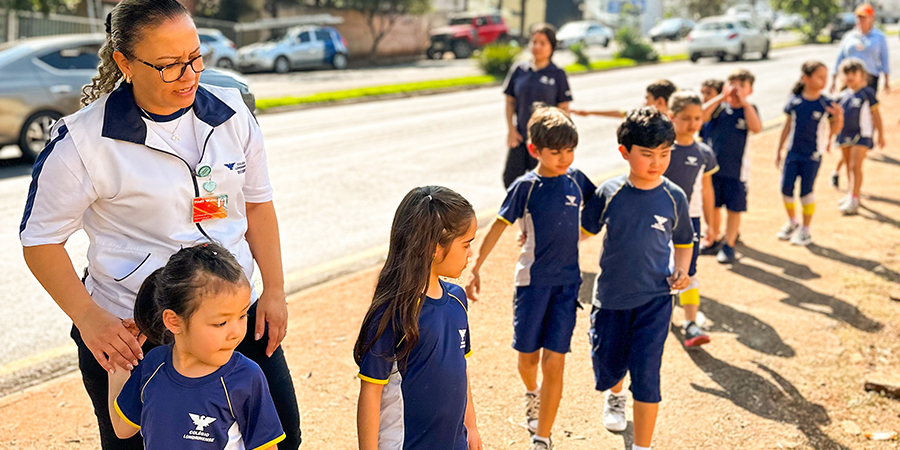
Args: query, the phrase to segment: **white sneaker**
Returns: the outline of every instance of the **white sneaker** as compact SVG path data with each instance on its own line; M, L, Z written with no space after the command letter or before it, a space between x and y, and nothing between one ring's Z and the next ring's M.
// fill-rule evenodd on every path
M841 207L846 204L852 201L852 197L849 195L842 197L838 202L838 206Z
M627 422L625 414L625 410L627 399L627 395L616 395L609 391L606 395L606 400L603 413L603 424L609 431L618 432L626 431L627 426Z
M548 443L541 440L536 439L532 439L531 443L530 450L552 450L553 447L552 442L548 444Z
M790 240L796 231L799 227L799 224L794 222L789 221L777 232L776 237L780 240Z
M524 396L525 403L526 425L530 433L534 434L537 432L539 412L540 408L540 395L528 392L526 392Z
M850 198L848 202L841 204L839 207L840 212L844 215L854 215L858 213L858 209L860 204L858 199Z
M802 246L806 246L812 243L810 230L805 228L800 228L794 235L789 242L793 245Z

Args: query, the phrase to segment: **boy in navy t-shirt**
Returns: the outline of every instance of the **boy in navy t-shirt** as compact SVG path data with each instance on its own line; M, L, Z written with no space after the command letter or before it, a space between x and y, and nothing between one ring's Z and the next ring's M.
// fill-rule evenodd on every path
M712 177L715 194L715 205L717 209L711 218L709 232L716 241L718 263L735 263L736 258L734 249L740 229L741 214L747 211L747 184L750 172L749 157L747 150L749 134L761 132L762 127L757 107L749 102L748 98L753 92L754 75L744 69L737 69L728 76L728 84L724 87L723 92L704 105L704 121L709 122L709 139L708 143L715 154L721 170ZM724 206L727 210L727 219L724 239L720 239L719 234L721 219L718 209Z
M576 127L569 117L559 108L545 107L537 109L529 122L529 149L539 162L537 168L517 179L510 187L496 219L483 241L467 287L467 295L475 302L480 290L480 268L507 227L518 221L525 237L515 274L514 333L513 348L519 352L519 371L525 385L526 420L528 429L534 434L531 449L550 449L550 434L562 394L565 354L569 352L572 334L575 326L581 276L578 257L579 228L582 206L596 188L583 173L571 167L578 138ZM543 383L539 387L537 379L539 363L543 373Z
M603 416L604 425L611 431L625 431L627 424L625 413L626 395L623 388L625 374L631 373L631 389L634 399L634 450L649 450L660 400L660 369L664 343L668 334L674 299L672 291L687 288L690 280L688 272L692 252L694 231L691 224L688 202L683 190L663 176L668 166L675 134L670 120L654 108L646 107L631 113L618 130L619 151L630 166L630 173L607 181L599 187L582 212L582 228L586 236L596 234L606 228L600 260L600 273L597 278L590 333L596 390L608 391Z

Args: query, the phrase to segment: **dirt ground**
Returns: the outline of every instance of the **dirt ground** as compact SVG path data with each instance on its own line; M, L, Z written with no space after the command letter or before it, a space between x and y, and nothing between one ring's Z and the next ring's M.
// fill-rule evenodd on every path
M698 350L684 350L676 328L667 342L662 371L663 397L654 442L655 449L900 449L898 442L871 441L864 434L900 430L900 402L863 391L864 380L879 373L896 377L900 353L900 300L900 266L900 134L895 123L900 113L900 92L883 98L882 110L888 129L888 150L873 152L867 160L862 212L856 217L841 217L835 204L843 194L829 187L827 176L836 161L836 153L827 154L817 184L817 213L812 227L814 244L804 249L775 240L774 234L785 220L779 189L779 175L773 166L778 129L753 137L750 211L744 217L738 263L734 267L718 265L713 257L700 258L702 306L713 342ZM284 345L294 377L302 414L304 449L348 449L356 447L355 415L358 386L352 348L378 272L373 269L322 285L290 297L291 326ZM513 269L517 251L513 233L508 231L483 270L484 300L469 307L474 353L469 362L480 433L487 449L528 448L528 433L518 424L522 419L522 387L516 372L516 353L510 348ZM95 420L77 372L0 400L0 449L99 449ZM581 311L567 365L565 393L553 436L557 449L629 449L631 428L622 434L608 433L601 424L602 395L594 390L587 337L588 309ZM596 274L600 238L584 242L581 257L585 280L582 300L589 304L591 279ZM674 317L679 324L682 316L679 308Z

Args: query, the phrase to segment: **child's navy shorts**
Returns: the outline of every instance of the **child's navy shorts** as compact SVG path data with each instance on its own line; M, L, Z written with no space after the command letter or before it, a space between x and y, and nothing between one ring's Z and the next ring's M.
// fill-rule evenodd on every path
M794 190L797 178L800 178L800 197L803 197L813 192L814 184L821 162L821 158L813 158L802 156L793 157L789 154L785 159L782 177L782 194L786 197L794 198Z
M570 351L571 340L576 322L580 282L561 286L521 286L516 288L516 297L514 301L514 330L513 349L523 353L532 353L542 348L559 353L566 353Z
M697 271L697 261L699 256L700 246L700 238L701 222L699 217L690 218L691 220L694 232L692 253L692 257L689 270L689 276L693 277Z
M715 203L716 209L725 206L729 211L736 212L747 212L747 189L746 184L738 179L725 177L720 177L714 174L712 179L715 195Z
M863 137L859 134L848 134L840 133L837 138L837 143L839 147L861 146L865 147L870 150L874 147L874 143L872 137Z
M657 403L661 402L660 385L660 370L665 341L668 336L673 307L674 295L664 295L634 309L610 310L595 307L591 315L591 327L589 332L596 390L603 391L612 388L630 372L631 376L631 389L634 400L646 403Z

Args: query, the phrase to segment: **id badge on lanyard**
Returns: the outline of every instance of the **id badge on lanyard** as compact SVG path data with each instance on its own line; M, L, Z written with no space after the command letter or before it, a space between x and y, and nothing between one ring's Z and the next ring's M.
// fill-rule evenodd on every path
M217 186L215 182L211 180L212 169L208 166L203 166L198 169L197 174L201 177L205 177L208 179L201 185L208 195L194 198L192 202L192 219L193 223L199 223L208 220L227 218L228 195L215 195L214 192Z

